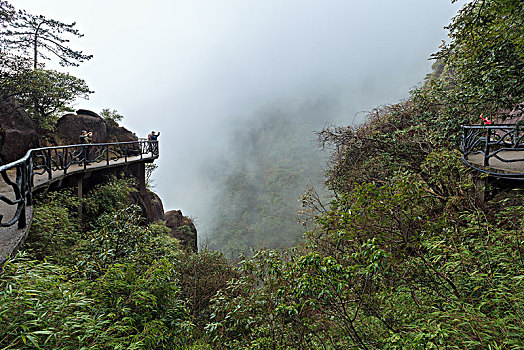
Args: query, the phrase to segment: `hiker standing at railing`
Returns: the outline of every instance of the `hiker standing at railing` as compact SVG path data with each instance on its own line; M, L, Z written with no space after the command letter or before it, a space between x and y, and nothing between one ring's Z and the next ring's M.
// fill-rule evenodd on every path
M157 141L160 134L160 132L159 131L156 135L154 130L153 132L152 130L151 134L148 135L149 147L149 152L153 152L154 146L152 146L152 142L150 141Z
M92 132L87 132L86 130L82 130L80 137L80 144L84 145L86 145L82 147L81 160L79 161L79 165L83 160L85 164L86 165L90 165L89 159L90 157L90 148L89 144L91 143L92 137Z
M148 135L148 140L151 141L157 141L160 134L160 132L159 132L155 134L155 131L152 131L151 134Z

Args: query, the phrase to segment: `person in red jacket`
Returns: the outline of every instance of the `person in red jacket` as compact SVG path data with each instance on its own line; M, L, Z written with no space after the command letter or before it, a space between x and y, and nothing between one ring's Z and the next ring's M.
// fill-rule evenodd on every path
M488 125L492 124L492 121L486 118L484 118L484 117L481 113L480 117L482 120L484 125Z

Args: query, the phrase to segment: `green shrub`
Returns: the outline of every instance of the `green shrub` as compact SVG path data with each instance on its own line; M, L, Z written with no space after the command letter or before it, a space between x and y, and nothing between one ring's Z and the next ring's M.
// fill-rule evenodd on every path
M4 349L58 349L103 348L104 340L104 332L110 323L110 319L105 315L96 312L97 303L67 278L67 269L43 262L29 260L23 256L8 260L3 266L0 278L0 325L0 343Z
M33 216L33 220L27 240L26 245L33 255L38 259L42 260L45 258L50 261L61 264L70 263L72 257L71 252L78 243L81 237L80 231L80 227L76 211L80 202L68 190L57 192L51 192L42 197L38 198L33 208L34 212Z
M106 181L98 185L92 190L87 193L84 199L83 203L86 209L87 220L92 220L102 213L125 208L130 205L131 193L136 190L134 180L131 178L124 178L120 179L113 176Z

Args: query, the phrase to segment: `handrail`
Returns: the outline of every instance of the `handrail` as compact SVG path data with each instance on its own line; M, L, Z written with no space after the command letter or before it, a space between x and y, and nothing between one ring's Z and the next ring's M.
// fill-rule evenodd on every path
M493 124L489 125L462 125L463 136L461 146L463 154L463 159L467 160L469 155L480 154L484 157L483 162L483 166L489 166L490 159L495 158L500 161L505 163L524 162L524 158L511 159L503 158L501 152L507 152L524 151L524 128L519 124Z
M26 207L32 205L32 194L35 176L47 174L48 180L52 179L54 173L63 171L64 176L74 164L82 164L84 169L88 168L91 163L105 163L105 166L109 166L111 161L116 161L123 159L126 164L130 157L140 156L142 160L146 154L151 158L158 158L159 154L158 141L139 140L126 142L71 145L49 147L30 149L23 158L8 164L0 166L1 177L7 186L11 187L10 197L0 193L0 200L10 206L16 206L15 214L7 222L3 222L4 214L0 213L0 227L9 227L18 222L18 229L27 227L26 216ZM14 171L17 175L13 178L9 173Z

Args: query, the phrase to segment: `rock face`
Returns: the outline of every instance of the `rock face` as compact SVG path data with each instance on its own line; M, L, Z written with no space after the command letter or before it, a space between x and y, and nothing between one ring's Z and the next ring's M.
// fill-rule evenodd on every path
M508 113L506 118L504 121L505 124L515 124L520 122L520 123L524 122L524 102L518 104L513 110Z
M102 117L96 115L96 113L88 111L91 114L66 114L58 120L56 127L56 132L57 144L78 144L80 135L82 130L91 131L93 134L93 143L102 143L107 141L107 132L106 125ZM80 113L85 110L79 110Z
M133 133L124 127L107 126L107 141L105 142L126 142L137 141L138 137Z
M66 114L58 120L56 127L57 134L55 139L56 144L79 144L79 136L82 130L91 131L93 134L93 143L122 142L137 141L138 137L133 133L127 129L110 123L106 123L103 118L93 111L83 109L79 109L75 114Z
M35 125L31 118L28 115L13 99L8 99L0 102L0 161L5 164L19 159L23 157L29 149L39 147L39 140Z
M196 228L190 218L184 216L180 210L172 210L165 213L166 226L171 229L171 235L176 238L180 240L181 244L187 248L195 252L199 251L198 250L197 245L197 232Z
M197 231L195 226L191 219L183 215L180 210L172 210L164 213L163 203L158 195L150 190L145 194L141 194L138 192L133 192L131 195L132 202L138 205L142 208L144 217L146 218L149 223L160 221L164 221L166 225L170 230L171 236L178 239L183 247L194 252L198 252L197 243Z
M92 111L84 109L78 109L76 112L77 115L84 115L91 116L97 118L101 118L98 114Z
M165 216L164 211L163 204L160 198L156 193L148 191L148 194L151 200L152 206L152 215L153 221L165 220Z
M144 196L138 192L131 193L130 201L134 204L139 205L142 209L144 216L147 220L147 222L151 223L157 221L161 221L165 220L163 205L162 201L156 193L149 191L148 190Z

